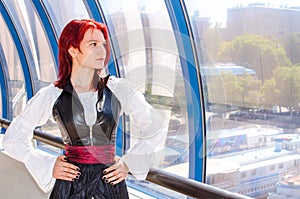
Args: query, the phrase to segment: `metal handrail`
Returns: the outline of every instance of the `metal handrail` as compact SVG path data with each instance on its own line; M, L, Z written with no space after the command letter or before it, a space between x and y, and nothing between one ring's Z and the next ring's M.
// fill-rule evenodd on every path
M46 132L41 130L35 129L33 138L39 141L43 142L47 144L58 148L63 149L65 148L65 145L64 145L62 140L61 137L57 137L52 135L53 134L46 133ZM7 129L10 124L10 121L6 119L0 118L1 127Z
M251 199L250 197L235 193L225 190L200 182L190 179L175 175L165 171L155 169L151 169L146 179L147 180L158 185L162 186L175 191L182 194L195 198L208 199ZM58 148L63 149L65 148L61 138L52 135L40 130L36 129L34 132L34 139L38 140L45 143ZM1 127L7 129L10 124L10 121L6 119L0 118Z

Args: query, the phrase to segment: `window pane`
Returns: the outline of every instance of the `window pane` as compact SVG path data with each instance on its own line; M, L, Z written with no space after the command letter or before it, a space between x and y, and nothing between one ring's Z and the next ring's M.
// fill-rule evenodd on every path
M176 43L175 36L164 0L149 1L149 0L136 1L114 0L112 1L100 1L111 35L112 46L115 48L116 56L116 61L120 68L121 76L129 80L135 85L136 89L140 90L146 97L147 101L167 116L169 121L169 129L167 138L161 163L159 167L171 172L178 174L176 170L173 169L175 165L184 164L188 165L188 139L187 114L183 76L179 59L178 47ZM136 132L131 124L129 118L126 125L130 130L126 129L131 136L130 142L131 146L135 141L134 136ZM188 177L188 169L180 175Z
M299 121L300 69L299 60L300 26L300 3L295 1L285 1L283 6L274 2L266 4L262 1L247 1L249 4L244 1L209 1L185 0L190 18L201 65L201 76L203 81L205 98L205 108L207 119L207 160L206 181L218 187L250 196L256 198L267 198L269 192L270 198L277 198L281 193L287 197L296 198L299 194L292 191L281 192L280 185L287 186L287 190L292 189L296 180L291 177L292 184L288 184L285 179L289 176L299 176L299 160L300 162L298 131L300 125Z
M52 20L55 27L55 30L59 36L63 28L67 23L73 19L88 18L90 18L88 14L84 4L82 0L43 0L43 1Z
M13 118L17 116L23 109L27 100L27 95L25 89L25 85L22 66L21 65L18 53L9 31L5 22L1 14L0 17L0 22L1 30L0 39L4 54L6 65L2 65L4 73L8 75L7 79L9 100L9 105L8 114L13 114L8 116L9 118Z
M39 19L35 11L31 2L23 0L7 0L6 4L11 15L16 24L20 24L16 27L19 29L19 34L26 52L31 72L31 78L33 78L34 84L34 92L38 91L42 87L56 79L55 63L53 58L44 32Z
M29 1L23 0L6 0L5 3L9 11L18 30L18 33L25 51L26 51L26 58L28 62L30 69L30 77L32 78L34 86L34 91L35 93L41 88L51 83L57 79L56 74L56 69L55 58L51 55L50 47L41 23L33 7L33 3ZM21 94L25 93L24 85L22 85L21 89L16 95L15 99L10 100L12 104L14 111L14 117L17 116L24 107L27 101ZM56 125L53 121L49 120L44 126L44 130L50 133L54 132L56 135L59 131ZM40 147L43 145L57 151L57 149L49 146L37 141L37 146ZM23 71L20 70L19 72L23 74Z

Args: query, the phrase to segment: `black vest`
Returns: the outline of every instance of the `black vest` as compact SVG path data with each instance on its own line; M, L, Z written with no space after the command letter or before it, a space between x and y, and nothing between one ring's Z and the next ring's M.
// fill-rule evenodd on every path
M121 109L120 103L116 96L112 92L106 85L101 89L98 90L98 100L94 107L97 111L97 117L94 124L91 128L86 124L84 116L84 110L76 92L73 88L72 84L69 81L63 88L61 95L57 99L53 107L53 116L58 125L61 132L64 143L75 146L84 146L97 145L114 144L115 140L115 135L119 117Z

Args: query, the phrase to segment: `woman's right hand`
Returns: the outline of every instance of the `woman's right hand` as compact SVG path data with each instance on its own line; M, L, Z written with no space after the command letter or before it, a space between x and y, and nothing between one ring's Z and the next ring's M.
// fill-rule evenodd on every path
M54 178L69 181L73 181L76 179L78 179L81 173L80 172L80 168L74 165L67 162L67 158L65 155L62 155L58 156L54 165L53 172L53 174L52 174Z

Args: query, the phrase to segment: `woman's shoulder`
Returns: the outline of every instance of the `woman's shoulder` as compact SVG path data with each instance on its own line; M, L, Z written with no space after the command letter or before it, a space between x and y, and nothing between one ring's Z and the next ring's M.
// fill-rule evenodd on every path
M143 94L139 91L138 86L134 85L132 82L128 80L123 78L119 78L112 76L109 80L107 85L117 97L121 103L122 107L125 112L132 112L132 110L143 107L148 106ZM140 106L142 107L137 107Z
M127 89L134 90L134 85L128 80L124 78L114 77L116 76L110 76L108 80L108 84L107 82L108 87L114 90L118 90Z
M56 93L60 93L61 91L61 89L55 86L54 83L52 83L48 84L48 85L41 88L40 89L37 93L43 93L47 94Z
M113 75L110 75L108 80L108 84L112 84L117 83L125 78L120 78Z
M39 89L35 95L33 96L36 98L41 98L56 99L60 94L62 90L57 87L52 83L50 83L50 84Z

